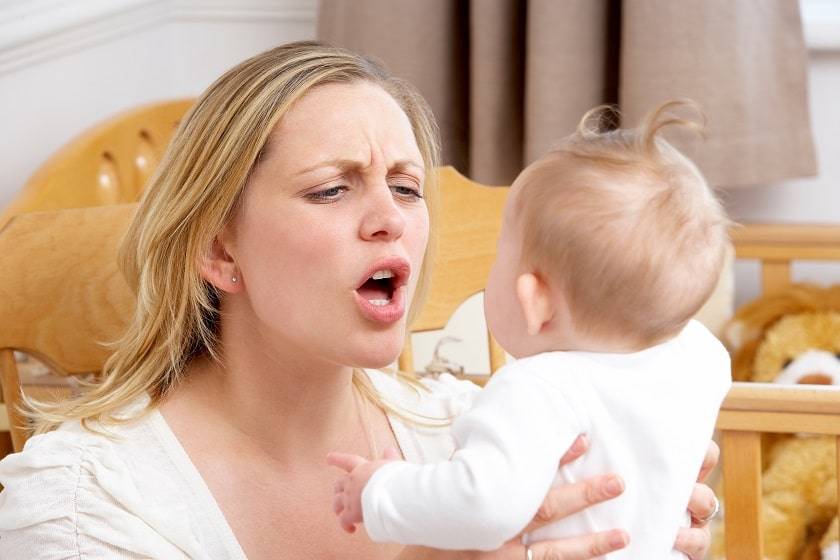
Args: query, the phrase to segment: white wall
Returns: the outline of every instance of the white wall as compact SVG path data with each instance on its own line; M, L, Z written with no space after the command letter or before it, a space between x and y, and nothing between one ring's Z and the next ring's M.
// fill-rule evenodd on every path
M123 109L154 100L197 95L226 69L249 56L287 41L315 38L317 0L77 0L57 2L53 0L0 1L0 121L4 137L0 151L0 208L8 202L36 168L61 145L91 125Z

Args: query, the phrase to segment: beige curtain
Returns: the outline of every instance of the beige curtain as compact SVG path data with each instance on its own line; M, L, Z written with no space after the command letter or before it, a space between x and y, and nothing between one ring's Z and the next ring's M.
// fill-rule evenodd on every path
M319 37L323 40L369 54L383 61L393 72L413 82L432 106L442 130L445 161L476 180L490 184L509 184L521 168L571 131L585 110L602 103L619 103L626 125L636 124L640 116L664 100L685 96L700 102L708 119L706 141L686 147L714 186L725 187L760 185L817 172L807 104L807 65L798 2L790 0L320 0Z

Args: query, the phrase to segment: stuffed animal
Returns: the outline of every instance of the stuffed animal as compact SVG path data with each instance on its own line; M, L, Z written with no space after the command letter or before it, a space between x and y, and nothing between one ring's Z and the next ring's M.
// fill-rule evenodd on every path
M840 385L840 285L827 288L799 283L779 293L761 297L740 309L724 330L724 340L733 352L733 380L791 384ZM765 558L769 560L840 559L838 544L836 461L834 436L787 435L773 435L763 439L762 508ZM713 557L723 557L722 535L716 533L713 546Z

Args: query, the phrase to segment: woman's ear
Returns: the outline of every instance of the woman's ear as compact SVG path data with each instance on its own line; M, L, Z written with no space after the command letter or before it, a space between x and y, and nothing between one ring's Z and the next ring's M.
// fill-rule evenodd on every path
M230 293L236 293L242 290L243 280L233 258L226 249L224 238L224 233L214 238L209 249L201 259L199 265L201 276L218 289Z
M516 289L518 299L526 321L527 333L532 336L539 334L545 325L553 319L555 312L555 307L550 287L533 273L524 273L517 278Z

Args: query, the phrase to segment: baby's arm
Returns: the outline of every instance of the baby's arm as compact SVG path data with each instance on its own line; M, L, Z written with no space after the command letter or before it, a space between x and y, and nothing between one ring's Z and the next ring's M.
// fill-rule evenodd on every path
M455 421L452 432L459 445L451 460L425 465L396 461L367 465L356 459L339 466L351 471L339 483L341 498L337 498L336 509L353 510L342 515L342 524L363 521L372 540L431 546L436 548L493 550L520 532L535 514L554 480L560 458L581 430L577 421L556 391L527 371L500 371L478 397L473 408ZM359 492L364 514L358 514Z

